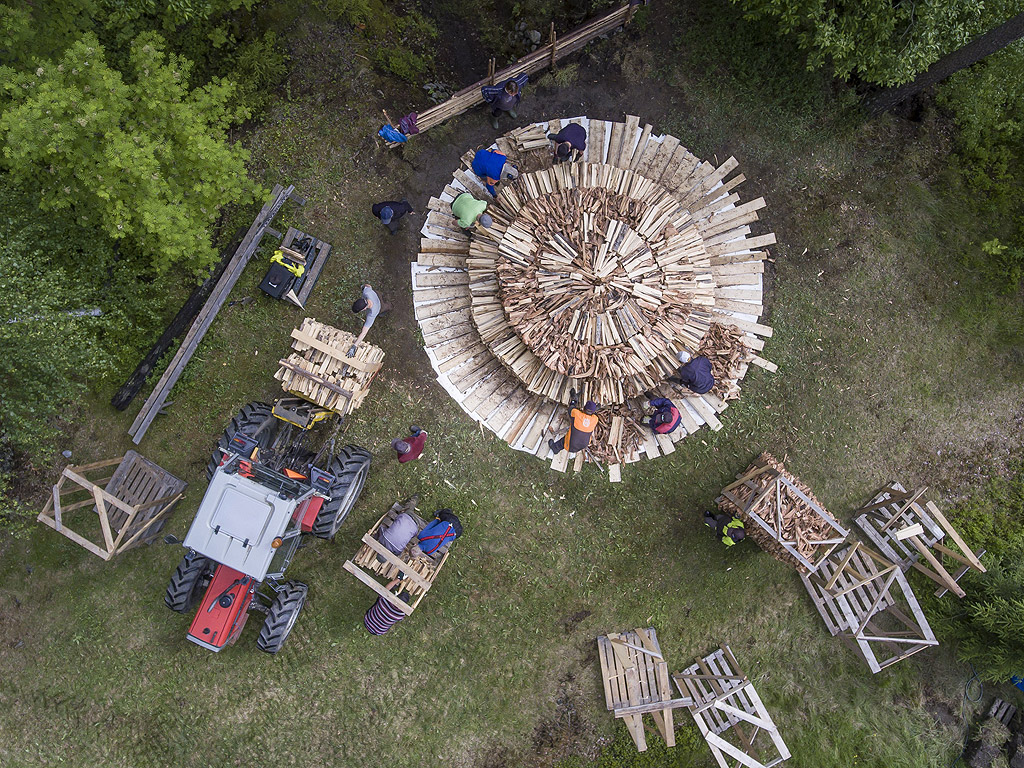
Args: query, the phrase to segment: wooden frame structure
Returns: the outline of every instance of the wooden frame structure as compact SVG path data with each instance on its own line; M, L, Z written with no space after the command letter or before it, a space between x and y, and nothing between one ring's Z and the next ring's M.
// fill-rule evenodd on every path
M734 482L723 489L716 502L722 511L738 516L746 524L746 532L764 549L781 561L790 564L802 573L814 573L837 548L846 542L849 533L818 501L808 487L792 475L768 453L762 453Z
M734 760L733 766L745 766L749 768L768 768L779 765L792 756L753 685L742 671L728 645L721 645L719 650L701 659L681 673L672 676L680 693L693 699L690 711L702 735L707 742L720 768L730 768L729 760ZM756 739L763 732L771 741L772 752L765 752L768 746L763 738L759 744Z
M413 556L410 550L415 541L415 537L400 555L395 555L377 540L376 535L382 526L393 522L398 515L404 513L410 514L416 522L418 531L422 531L428 523L414 512L418 498L414 497L404 502L395 503L370 529L361 539L362 544L354 557L343 564L343 568L407 616L413 613L433 584L448 558L450 545L445 545L432 555ZM408 603L384 587L387 583L398 577L402 573L406 574L402 589L410 594Z
M871 671L875 673L928 647L939 644L901 568L859 542L855 542L830 554L814 574L801 574L801 579L831 634L839 637L849 647L864 658ZM880 659L876 652L883 649L889 654Z
M857 523L881 553L905 570L912 567L923 573L939 585L938 597L949 591L961 598L966 595L958 582L969 569L983 573L987 571L978 558L983 552L975 553L949 522L934 502L923 500L927 485L909 492L899 482L892 482L875 493L869 502L855 512ZM961 565L957 573L951 574L942 562L945 556ZM947 536L961 551L955 551L942 543ZM923 557L927 565L920 562Z
M598 637L597 642L607 709L623 720L638 750L643 753L647 748L642 715L650 714L668 747L675 747L673 709L690 706L694 703L690 697L673 698L667 665L661 652L655 630L650 628L640 628Z
M188 484L132 450L121 457L82 465L66 467L52 490L51 495L37 519L104 560L109 560L116 555L138 545L151 542L159 533L173 506L182 496ZM102 540L99 545L85 536L70 529L69 513L91 506L98 519ZM116 464L116 469L107 477L95 477L106 472ZM81 493L86 495L84 499L71 499ZM85 520L76 515L76 525Z

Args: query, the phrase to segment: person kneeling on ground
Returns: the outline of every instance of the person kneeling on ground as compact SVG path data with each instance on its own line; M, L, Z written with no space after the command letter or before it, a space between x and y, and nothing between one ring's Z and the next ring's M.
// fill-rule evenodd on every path
M725 547L732 546L745 538L745 530L743 522L730 514L723 513L716 516L706 509L703 513L704 524L715 531L715 535L720 538Z
M413 517L408 513L403 513L398 515L390 525L379 529L375 537L388 551L397 556L401 554L409 543L417 533L418 527ZM378 562L384 562L387 560L378 553L377 558Z
M585 449L589 445L592 435L598 424L599 420L596 414L599 408L598 404L592 401L587 401L582 411L576 408L577 402L576 390L570 390L570 415L571 423L570 428L561 441L549 439L549 446L556 455L564 449L571 453L575 453Z
M473 173L483 180L488 191L493 197L497 195L495 185L501 182L518 179L519 173L518 169L507 161L507 157L503 153L482 149L475 152L471 167Z
M657 434L668 434L675 430L681 422L681 414L671 400L664 398L650 398L649 405L655 409L649 420L649 426Z
M396 439L391 442L392 448L396 451L399 463L404 463L412 461L418 458L422 453L426 437L428 433L417 426L410 426L410 431L411 435L404 439Z
M685 349L678 353L677 358L682 365L678 368L675 376L669 377L668 381L687 388L697 394L704 394L711 391L716 383L712 373L712 369L710 361L707 357L701 356L691 359L690 355Z

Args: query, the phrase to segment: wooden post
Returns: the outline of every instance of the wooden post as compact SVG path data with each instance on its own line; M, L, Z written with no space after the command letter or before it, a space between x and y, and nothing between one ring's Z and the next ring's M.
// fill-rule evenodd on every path
M556 36L555 25L551 21L549 39L551 50L551 56L550 65L553 70L556 66L557 39Z
M491 86L495 85L496 59L493 57L489 59L488 70L488 81Z

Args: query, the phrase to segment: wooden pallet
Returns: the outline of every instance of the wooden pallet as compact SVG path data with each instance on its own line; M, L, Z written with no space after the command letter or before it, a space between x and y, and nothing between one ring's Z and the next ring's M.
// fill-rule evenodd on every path
M808 574L801 573L801 578L828 630L864 659L871 671L875 673L924 649L939 644L901 568L857 541L834 551L820 564L816 572Z
M416 536L401 554L395 555L377 540L376 536L382 525L389 525L402 513L410 514L416 523L418 531L422 531L428 523L415 513L418 496L404 502L395 503L370 529L361 539L362 544L354 557L343 564L343 568L406 615L411 615L430 589L447 560L450 553L450 544L446 544L429 556L413 556L410 551ZM401 599L394 593L386 589L384 585L404 573L403 590L411 596L408 602Z
M692 705L693 701L690 697L673 698L667 665L661 651L654 628L637 629L597 637L603 684L607 709L623 720L640 753L647 750L643 716L650 715L668 747L675 747L673 709Z
M672 677L680 694L691 698L693 703L688 707L700 731L720 768L740 765L750 768L773 768L791 757L790 753L770 715L752 684L740 668L728 645L721 645L719 649ZM767 737L757 740L762 733Z
M136 452L130 449L123 457L65 468L37 519L104 560L109 560L116 555L140 544L148 544L158 535L175 503L180 499L187 487L186 483ZM93 514L97 516L102 541L98 544L70 528L72 523L82 531ZM116 464L116 469L107 477L95 477L109 471Z
M966 594L957 582L969 570L987 572L979 560L980 555L969 547L933 501L923 501L927 486L908 492L900 483L892 482L875 493L867 503L859 509L855 520L879 551L906 571L911 566L939 584L942 595L948 590L961 598ZM961 569L955 574L951 574L943 561L946 557L958 563ZM950 548L943 543L947 536L959 551ZM927 564L919 562L922 556Z
M746 531L764 550L803 573L813 573L847 540L848 532L816 499L810 489L787 471L784 466L767 453L763 453L731 484L725 487L716 501L720 509L741 519L746 525Z

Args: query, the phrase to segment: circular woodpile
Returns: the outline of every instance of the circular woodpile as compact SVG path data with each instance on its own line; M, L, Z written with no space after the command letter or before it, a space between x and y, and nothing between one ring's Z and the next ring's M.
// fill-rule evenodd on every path
M738 384L752 363L773 371L775 366L757 355L772 330L760 323L764 251L758 249L775 241L771 234L747 238L763 198L742 205L733 189L744 180L733 157L717 168L694 157L671 136L657 136L632 115L623 124L576 118L589 132L584 161L553 166L545 134L559 130L562 121L530 125L499 138L496 145L523 173L492 198L469 168L474 152L467 152L452 181L430 204L419 255L413 266L414 304L426 347L440 381L465 410L515 448L548 458L547 439L565 434L571 390L601 404L600 424L589 449L575 457L576 470L587 460L609 465L611 479L618 479L621 464L673 452L675 442L703 426L722 428L717 416L739 392ZM681 350L710 358L717 383L712 392L702 396L667 384ZM466 190L489 204L493 227L469 235L458 227L450 210L451 201ZM671 399L683 414L682 425L669 435L655 435L645 424L646 392ZM553 459L553 467L563 472L570 457L564 451Z

